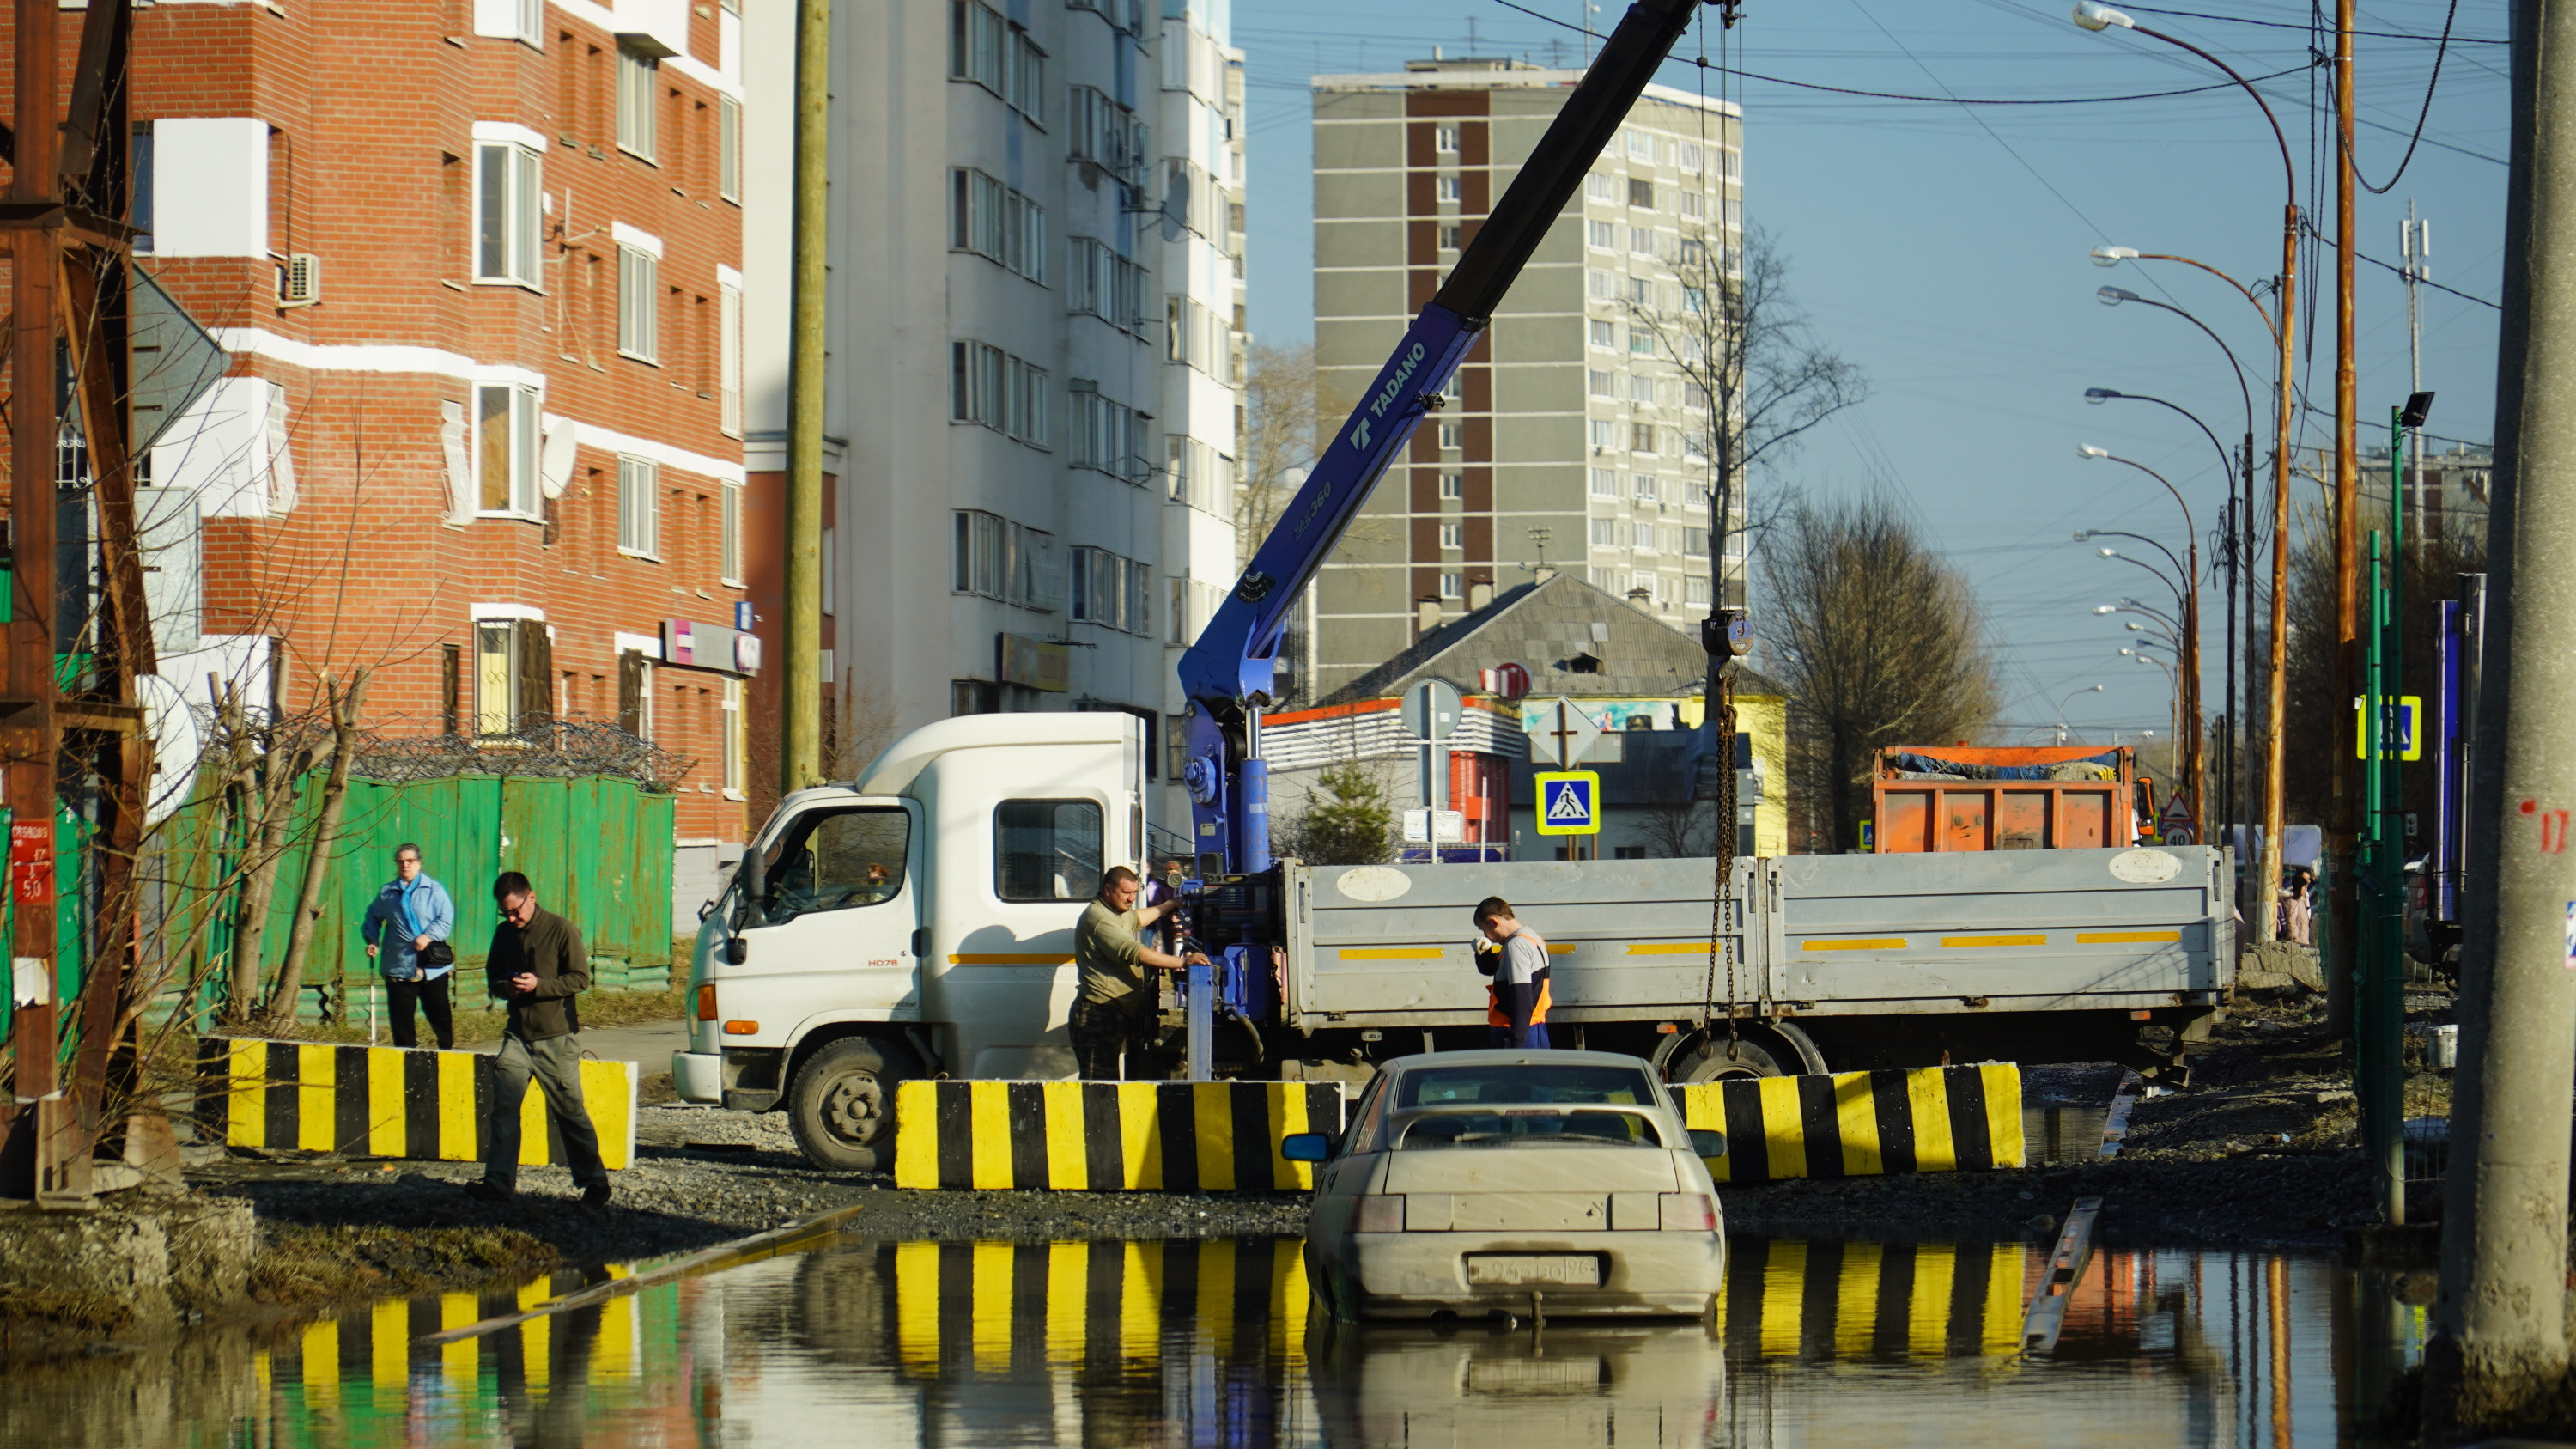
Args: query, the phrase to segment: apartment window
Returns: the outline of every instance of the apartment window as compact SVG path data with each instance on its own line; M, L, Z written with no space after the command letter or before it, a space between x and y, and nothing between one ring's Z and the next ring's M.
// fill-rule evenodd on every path
M518 145L486 143L477 145L476 218L477 251L475 273L478 281L541 287L541 255L540 156Z
M1703 198L1700 193L1686 191L1678 194L1676 210L1681 217L1687 220L1701 220L1704 215Z
M1591 220L1586 223L1587 244L1594 249L1609 250L1615 247L1616 228L1612 222L1601 220Z
M1630 425L1630 449L1634 452L1652 453L1655 449L1655 430L1651 425L1639 423Z
M1458 450L1463 448L1463 424L1452 422L1444 422L1439 425L1439 446L1445 450Z
M632 246L619 247L618 352L639 361L654 362L658 355L658 305L659 301L658 260L651 252Z
M1445 522L1439 525L1439 547L1444 550L1463 550L1463 524L1459 522Z
M1589 521L1589 545L1598 548L1615 548L1617 544L1617 520L1606 518L1594 518Z
M1095 386L1075 391L1071 399L1071 435L1069 449L1071 465L1102 470L1128 481L1139 481L1147 468L1144 426L1151 418L1100 395Z
M1633 546L1640 552L1656 552L1656 528L1652 523L1638 522L1633 525Z
M1609 174L1595 171L1587 174L1585 188L1587 199L1615 204L1621 197L1618 178Z
M618 53L617 142L620 148L649 162L656 158L656 104L658 97L658 59L621 46Z
M1151 571L1143 564L1103 549L1083 547L1072 550L1071 619L1148 637L1152 634L1151 601Z
M1444 599L1458 599L1463 595L1462 574L1455 572L1442 572L1439 576L1439 586L1440 596Z
M477 385L475 391L476 464L481 512L533 517L541 513L537 470L539 395L534 389L505 385Z
M1641 503L1655 503L1659 497L1659 480L1656 475L1640 473L1634 477L1635 499ZM1650 441L1653 429L1649 428L1644 430Z
M1632 254L1651 255L1653 251L1653 233L1649 228L1633 227L1627 228L1628 248Z
M1605 301L1614 299L1617 294L1617 278L1610 272L1594 269L1586 271L1587 294L1592 298Z
M742 550L742 484L724 483L719 488L720 519L719 524L720 580L727 585L739 587L744 577Z
M1649 132L1630 126L1625 133L1627 151L1630 156L1651 163L1654 155L1654 140Z
M1601 369L1588 369L1587 373L1589 394L1596 397L1615 397L1615 381L1613 372Z
M1687 605L1705 607L1710 602L1709 581L1705 576L1693 575L1687 579L1685 587Z
M1443 251L1457 251L1461 248L1462 226L1457 223L1441 223L1438 227L1438 246Z
M1024 195L977 171L961 168L952 171L952 248L977 253L1033 281L1044 284L1047 237L1044 209Z
M1053 608L1053 536L981 510L958 510L953 516L952 589L1039 610Z
M740 437L742 432L743 355L742 334L743 295L738 287L726 284L719 286L719 373L720 429L726 436Z
M1146 129L1135 113L1094 87L1076 86L1070 89L1067 123L1068 158L1104 168L1132 184L1142 185L1142 168L1148 163Z
M1677 142L1676 166L1686 173L1697 173L1704 167L1704 149L1699 143L1688 141Z
M1652 281L1645 277L1631 277L1626 280L1626 300L1631 306L1642 307L1652 306ZM1638 350L1632 337L1632 351Z
M1596 419L1589 422L1591 447L1597 450L1607 450L1614 446L1614 429L1616 425L1608 420Z
M1096 239L1076 236L1071 243L1071 274L1068 287L1068 312L1093 315L1123 330L1138 334L1145 326L1144 304L1148 275L1145 268Z
M1690 556L1706 556L1709 551L1709 530L1704 528L1684 527L1681 531L1681 551Z
M952 344L952 420L988 426L1041 447L1049 441L1049 373L985 343L961 341Z
M551 722L551 639L542 619L483 619L475 622L475 718L478 737L501 738L531 734Z
M1627 201L1632 208L1652 209L1654 205L1654 185L1649 178L1630 178L1627 183Z
M1590 346L1601 348L1616 348L1615 324L1609 320L1593 319L1588 322Z
M741 146L742 132L740 103L730 97L720 97L718 108L719 119L718 138L718 193L723 200L739 202L741 195Z
M1044 101L1047 52L1037 46L1024 29L1007 21L1001 13L977 0L953 0L950 42L950 78L982 85L1037 125L1045 124Z
M1631 402L1638 405L1651 406L1656 402L1656 379L1645 376L1632 376L1629 380Z
M1632 325L1629 330L1628 349L1632 355L1651 356L1656 352L1655 334L1648 326ZM1641 296L1638 301L1641 306L1644 300Z
M722 791L727 798L738 799L743 797L746 774L745 751L745 733L742 726L743 693L742 680L727 677L723 682L721 699L722 751Z
M659 555L659 511L660 489L658 464L648 460L621 456L618 460L619 531L618 546L622 552L647 557Z
M1442 500L1451 501L1463 500L1463 475L1455 471L1444 471L1439 474L1438 495Z
M1443 204L1456 204L1460 202L1462 193L1460 178L1455 175L1440 175L1435 180L1435 200Z
M1456 154L1459 150L1460 127L1454 123L1441 123L1434 126L1434 151L1441 154Z
M1597 496L1616 497L1619 492L1618 473L1611 469L1594 468L1589 470L1589 488L1592 495ZM1595 423L1596 430L1607 425Z

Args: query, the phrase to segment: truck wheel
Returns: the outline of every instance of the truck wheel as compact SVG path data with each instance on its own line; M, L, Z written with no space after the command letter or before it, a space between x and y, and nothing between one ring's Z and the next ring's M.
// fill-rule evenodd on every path
M1771 1044L1748 1032L1731 1045L1722 1034L1712 1033L1691 1047L1677 1053L1667 1066L1667 1080L1674 1084L1692 1084L1728 1079L1770 1077L1796 1074L1797 1064L1793 1055L1785 1063Z
M803 1155L818 1167L843 1171L891 1171L894 1161L896 1084L913 1071L909 1055L870 1039L850 1036L824 1045L802 1064L788 1090L786 1104L792 1132Z

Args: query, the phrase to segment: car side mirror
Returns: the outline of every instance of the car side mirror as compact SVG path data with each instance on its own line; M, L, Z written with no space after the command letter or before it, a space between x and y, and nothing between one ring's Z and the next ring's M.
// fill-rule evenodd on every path
M727 939L722 948L724 959L728 965L739 966L744 965L747 958L747 943L739 936L734 936Z
M1296 1162L1322 1162L1328 1160L1331 1152L1331 1140L1328 1135L1319 1133L1300 1133L1285 1136L1281 1142L1280 1152L1283 1159Z
M1688 1133L1694 1154L1703 1159L1722 1158L1727 1152L1727 1143L1723 1133L1713 1129L1690 1129Z

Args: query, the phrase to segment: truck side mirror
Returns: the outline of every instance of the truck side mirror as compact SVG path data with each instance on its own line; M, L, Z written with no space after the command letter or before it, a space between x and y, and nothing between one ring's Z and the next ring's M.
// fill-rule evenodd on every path
M1283 1160L1297 1162L1323 1162L1330 1157L1331 1141L1329 1135L1318 1133L1287 1134L1282 1140L1280 1149Z
M739 877L743 906L742 927L757 928L765 923L764 902L766 893L765 858L756 843L745 849Z
M724 959L728 965L739 966L745 964L747 957L747 943L738 935L727 938L722 949Z
M1688 1133L1694 1154L1704 1160L1724 1157L1728 1151L1724 1133L1711 1129L1689 1129Z

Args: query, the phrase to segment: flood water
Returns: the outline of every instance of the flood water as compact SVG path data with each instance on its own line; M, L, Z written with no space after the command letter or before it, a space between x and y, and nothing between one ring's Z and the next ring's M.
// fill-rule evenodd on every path
M1272 1446L1739 1446L2241 1446L2258 1449L2358 1444L2392 1378L2417 1357L2424 1320L2404 1284L2321 1257L2188 1252L2097 1254L2049 1360L2015 1358L2023 1304L2045 1252L2030 1246L1735 1240L1719 1323L1355 1328L1313 1320L1296 1239L1038 1244L837 1241L804 1252L674 1282L453 1345L416 1346L418 1336L538 1303L581 1280L391 1302L297 1331L192 1335L171 1349L0 1374L0 1444L327 1448L400 1445L885 1446L1268 1449Z

